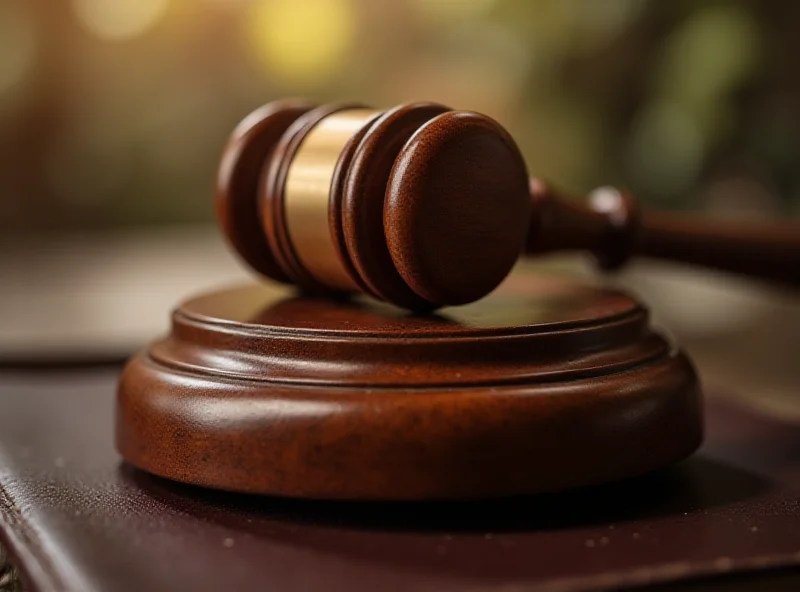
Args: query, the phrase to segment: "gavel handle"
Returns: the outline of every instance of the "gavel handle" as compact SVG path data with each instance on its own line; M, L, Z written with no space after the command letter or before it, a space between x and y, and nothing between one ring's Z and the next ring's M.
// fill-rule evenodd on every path
M536 180L531 180L533 212L526 250L527 255L557 251L582 250L591 252L602 269L614 269L623 265L630 257L637 256L668 260L698 265L796 287L800 286L800 223L788 223L757 226L692 219L684 216L639 210L632 198L611 188L600 189L591 194L587 203L572 199L564 199L549 187Z

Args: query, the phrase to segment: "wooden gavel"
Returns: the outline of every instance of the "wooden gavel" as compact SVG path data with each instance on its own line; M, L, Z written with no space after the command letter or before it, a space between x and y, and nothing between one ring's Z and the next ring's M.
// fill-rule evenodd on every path
M783 224L758 228L696 220L640 210L628 195L610 187L593 191L586 204L560 197L545 184L529 178L522 155L508 132L495 121L478 113L455 111L434 103L405 104L383 112L359 105L313 105L303 101L288 100L272 102L249 115L235 130L224 151L217 182L216 201L218 219L229 241L251 267L272 279L318 293L363 292L407 309L424 310L472 302L488 294L505 278L521 253L536 254L560 250L589 250L603 269L615 269L634 255L693 263L794 286L800 284L800 225Z

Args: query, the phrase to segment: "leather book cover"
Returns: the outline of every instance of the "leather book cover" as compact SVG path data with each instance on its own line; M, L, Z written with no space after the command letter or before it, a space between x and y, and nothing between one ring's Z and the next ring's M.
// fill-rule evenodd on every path
M679 465L639 479L568 493L471 503L371 504L302 501L232 494L171 483L124 465L113 446L115 371L75 371L30 373L0 373L0 538L25 590L55 591L266 590L307 592L325 590L380 591L571 591L630 588L792 567L800 561L800 428L712 398L707 408L707 442L698 454Z

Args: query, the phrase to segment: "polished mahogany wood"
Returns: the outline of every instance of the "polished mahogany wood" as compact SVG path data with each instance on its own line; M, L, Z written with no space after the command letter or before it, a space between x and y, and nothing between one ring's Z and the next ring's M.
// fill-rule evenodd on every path
M586 202L565 196L538 180L531 180L530 188L535 208L525 251L529 254L568 250L584 250L593 253L602 269L616 269L635 256L662 259L704 266L795 287L800 286L800 223L770 224L748 224L695 219L680 215L638 209L629 195L610 187L595 190Z
M430 302L457 305L475 301L490 292L507 276L523 248L531 214L531 202L527 194L527 174L522 156L512 138L493 121L477 114L451 111L426 122L403 148L397 157L385 194L383 213L383 227L392 261L408 287Z
M313 104L300 100L274 101L254 111L237 126L226 145L217 176L215 204L218 221L226 237L240 255L252 268L275 281L293 282L277 262L275 252L266 241L263 226L259 223L258 208L258 189L260 173L281 138L294 121L312 108Z
M559 490L638 475L686 457L699 445L702 434L700 390L692 363L649 326L647 311L628 294L547 278L513 275L503 288L480 302L426 316L414 316L371 298L348 301L302 297L261 284L217 291L188 300L174 312L171 333L131 361L122 376L117 401L116 442L125 460L152 473L179 481L228 490L310 498L383 500L467 499Z
M412 103L390 109L374 123L364 135L356 149L345 180L342 198L342 228L345 244L356 273L366 285L371 295L406 308L420 310L433 307L431 303L405 282L396 268L384 229L384 195L395 165L396 157L405 144L426 122L448 111L447 107L433 103Z
M537 179L529 180L523 158L509 134L491 118L430 103L407 104L364 118L365 122L322 167L332 173L323 184L313 177L302 183L286 182L294 162L317 162L308 154L319 141L319 125L340 134L343 123L361 105L325 106L312 109L304 103L277 102L249 116L237 130L224 155L217 184L220 223L234 247L251 266L271 278L296 284L314 293L361 291L404 308L420 311L475 301L492 291L508 273L518 256L568 250L588 250L604 270L620 267L632 256L654 257L707 266L793 286L800 284L800 224L755 227L696 220L639 210L631 196L610 187L593 191L586 203L564 197ZM287 211L310 212L313 207L322 208L307 219L322 230L310 232L295 215L287 222ZM327 233L318 221L328 219Z

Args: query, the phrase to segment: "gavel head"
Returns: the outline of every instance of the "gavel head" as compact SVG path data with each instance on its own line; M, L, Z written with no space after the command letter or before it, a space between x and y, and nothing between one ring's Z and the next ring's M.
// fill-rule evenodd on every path
M277 101L260 108L242 121L226 145L218 175L216 194L217 217L227 237L244 260L263 275L316 293L361 292L415 311L475 301L492 291L507 275L523 248L529 225L531 205L526 167L516 144L500 125L484 115L452 110L434 103L406 104L383 112L358 105L315 106L302 101Z

